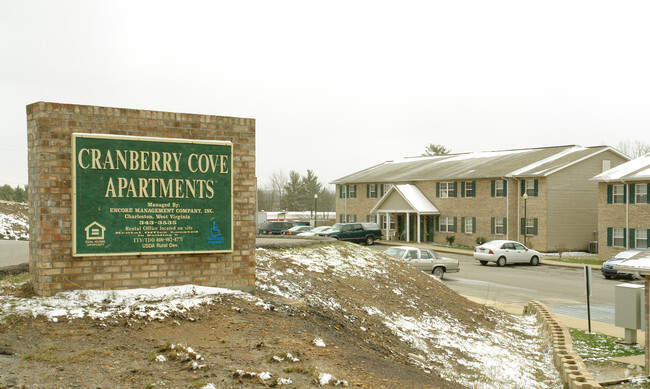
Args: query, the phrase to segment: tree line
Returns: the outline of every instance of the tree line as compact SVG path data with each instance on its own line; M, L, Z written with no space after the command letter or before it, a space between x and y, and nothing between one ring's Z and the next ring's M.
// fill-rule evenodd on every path
M278 170L274 171L271 176L268 183L262 184L258 183L257 194L257 207L259 211L313 211L316 206L318 212L331 212L335 210L335 200L334 191L327 188L322 185L313 171L308 169L304 175L292 170L287 176L284 171Z
M28 200L27 195L27 188L26 184L24 187L17 186L14 188L7 184L0 187L0 200L19 202L25 202Z

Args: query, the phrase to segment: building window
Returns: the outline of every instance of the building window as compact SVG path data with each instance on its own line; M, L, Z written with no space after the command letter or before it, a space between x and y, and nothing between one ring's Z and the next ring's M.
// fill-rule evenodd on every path
M648 233L647 235L648 230L642 229L636 229L635 232L635 247L640 249L647 248L648 248Z
M368 184L367 187L367 197L370 198L377 198L377 184Z
M348 188L349 198L356 198L357 196L356 185L348 185Z
M439 222L439 231L444 232L455 232L455 218L453 217L440 217Z
M623 228L614 228L613 231L613 246L621 247L625 247L625 229Z
M538 196L537 195L537 185L538 181L533 179L525 179L524 182L522 194L526 194L530 197Z
M491 183L491 196L494 197L507 197L507 181L505 180L492 180Z
M387 217L385 216L381 216L380 221L381 219L381 226L385 229L395 230L396 226L394 217L390 218L390 226L387 226Z
M453 182L443 182L439 183L439 197L444 198L450 198L455 197L455 183Z
M393 184L382 184L381 189L381 197L383 197L393 186Z
M476 218L474 217L463 217L461 222L463 227L463 232L468 234L472 234L476 232L476 226L475 228Z
M461 185L461 189L462 197L475 197L475 193L476 183L475 181L471 181L469 182L462 182Z
M341 214L339 218L339 222L343 223L347 223L356 222L356 215L349 214L347 215Z
M538 219L536 218L525 218L527 219L522 218L521 221L521 233L528 236L537 235L538 233Z
M635 201L637 204L644 203L648 203L648 195L647 191L648 189L648 185L646 184L636 184L635 187Z
M377 221L377 215L367 215L366 220L368 222L372 222L376 223Z
M602 172L604 172L610 169L611 169L611 160L603 160L602 163Z
M491 227L492 225L491 231L493 235L505 235L507 232L507 218L492 218L491 221Z
M625 202L625 185L613 185L613 203L616 204L624 204Z

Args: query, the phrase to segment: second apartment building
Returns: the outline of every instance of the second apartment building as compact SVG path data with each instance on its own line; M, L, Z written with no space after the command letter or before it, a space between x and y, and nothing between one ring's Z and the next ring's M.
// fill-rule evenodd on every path
M628 161L627 157L608 146L584 147L564 146L481 152L425 157L416 157L386 162L335 180L337 195L336 209L338 222L373 221L380 223L386 239L419 242L446 243L447 237L453 235L456 243L464 245L476 245L476 238L517 240L540 251L573 250L588 250L590 242L597 240L598 216L598 184L590 179L604 171Z

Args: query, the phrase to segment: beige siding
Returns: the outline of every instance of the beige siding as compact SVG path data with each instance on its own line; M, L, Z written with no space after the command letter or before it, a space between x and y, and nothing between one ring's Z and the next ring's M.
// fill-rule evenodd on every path
M598 183L589 180L598 174L602 172L603 160L611 160L611 167L617 166L627 161L610 151L606 151L592 158L583 161L549 176L547 243L549 250L555 251L561 248L568 250L587 250L589 242L597 240L596 236L598 229Z

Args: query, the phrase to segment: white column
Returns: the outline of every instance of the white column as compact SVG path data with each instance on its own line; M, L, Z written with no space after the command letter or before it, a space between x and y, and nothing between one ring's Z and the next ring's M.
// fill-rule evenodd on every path
M406 216L406 242L409 242L410 240L410 215L407 211Z
M421 243L421 220L420 213L418 213L416 214L417 232L417 243Z

